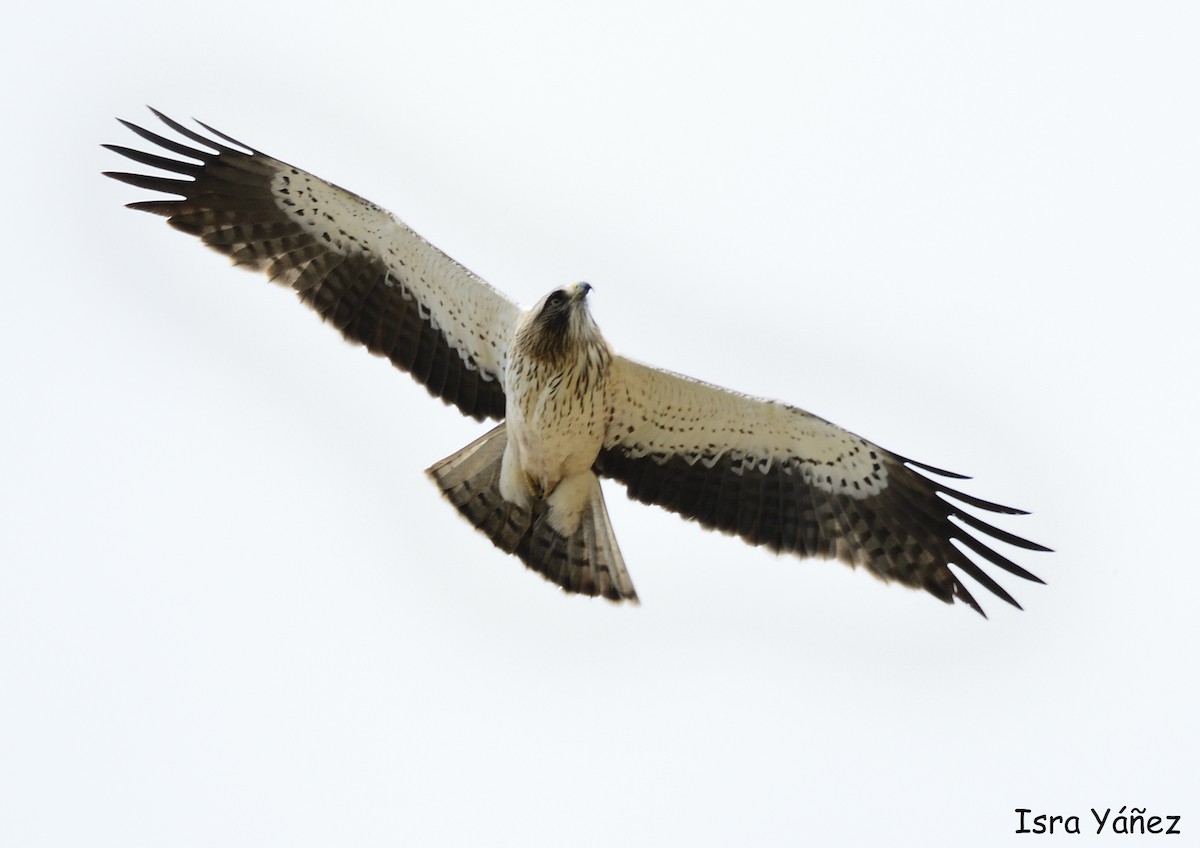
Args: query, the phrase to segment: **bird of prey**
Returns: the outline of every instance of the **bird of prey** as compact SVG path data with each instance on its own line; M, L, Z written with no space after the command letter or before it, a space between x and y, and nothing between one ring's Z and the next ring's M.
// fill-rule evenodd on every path
M751 397L627 359L613 352L590 315L586 282L555 289L526 310L430 244L387 210L200 123L203 133L151 111L186 142L120 121L161 153L104 145L135 162L176 176L105 171L113 179L172 197L133 202L128 207L164 216L171 225L291 290L345 337L408 372L432 394L471 418L501 422L472 443L427 470L458 511L496 545L568 592L638 602L607 513L599 479L606 476L626 485L629 496L772 550L860 565L878 578L925 590L944 602L962 601L984 613L950 564L1017 608L1016 600L965 552L1028 581L1042 581L968 531L1028 550L1050 550L978 519L958 504L994 513L1024 514L956 490L937 478L964 478L891 452L812 414L780 402Z

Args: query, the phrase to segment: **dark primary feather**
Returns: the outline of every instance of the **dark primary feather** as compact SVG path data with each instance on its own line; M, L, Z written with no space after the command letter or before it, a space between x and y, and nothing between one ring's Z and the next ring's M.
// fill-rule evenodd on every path
M209 247L229 255L236 263L266 272L275 281L290 285L302 300L350 341L362 344L412 375L434 395L476 419L503 418L505 407L502 375L482 371L474 361L469 364L429 319L428 304L421 304L401 274L387 268L379 257L366 253L345 255L329 248L282 211L270 190L273 177L289 166L202 124L211 136L202 135L152 110L169 128L202 147L195 147L162 136L127 121L120 122L141 138L184 159L176 159L112 144L105 147L140 164L181 175L187 179L128 172L105 172L108 176L130 185L179 197L128 203L130 208L165 216L173 227L200 237Z
M710 468L677 455L664 458L647 455L636 458L620 448L603 450L596 464L597 472L625 484L632 500L662 506L706 527L737 535L753 545L764 545L777 552L840 560L864 566L879 578L926 590L946 603L958 597L982 615L982 608L948 565L954 564L1002 600L1020 608L1017 601L950 540L956 539L984 561L1030 581L1043 582L955 524L951 518L1002 542L1041 552L1050 549L985 523L939 495L941 491L993 512L1020 513L976 498L968 499L905 466L897 456L887 458L889 484L880 494L861 499L822 491L806 483L798 466L775 462L766 473L723 457Z
M980 566L993 566L1029 581L1041 580L991 547L992 540L1036 552L1049 549L995 526L966 511L963 506L998 514L1024 513L956 490L937 477L964 480L964 476L893 454L825 420L789 405L744 395L617 356L614 360L616 399L604 445L593 468L625 485L631 499L664 507L688 519L782 553L839 560L866 569L882 579L926 590L944 602L960 599L982 614L981 607L949 565L953 565L1008 603L1019 606L1013 597Z

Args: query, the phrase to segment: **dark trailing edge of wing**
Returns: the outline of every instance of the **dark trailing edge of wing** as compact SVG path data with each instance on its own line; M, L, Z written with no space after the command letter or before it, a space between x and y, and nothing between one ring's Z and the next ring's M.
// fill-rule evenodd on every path
M967 478L893 455L888 460L888 486L878 494L861 499L826 492L807 484L796 465L788 473L776 462L764 473L759 467L747 468L723 456L710 468L677 455L636 457L618 447L602 450L594 470L625 485L631 499L664 507L704 526L738 536L751 544L767 546L775 552L838 559L864 566L878 577L925 590L947 603L956 597L984 616L983 609L948 565L955 565L996 596L1020 609L1019 603L963 551L968 551L984 562L1034 583L1043 581L967 532L968 528L1002 542L1038 552L1050 549L995 527L962 510L943 495L992 512L1018 515L1022 512L954 491L906 466L910 465L949 477Z
M288 166L204 124L199 124L216 138L204 136L152 109L153 114L178 134L211 150L199 149L162 136L127 121L120 122L144 140L191 162L115 145L103 146L137 163L187 177L182 179L146 174L110 171L104 175L139 188L179 197L132 202L129 208L164 216L173 227L201 238L208 246L231 257L235 263L265 271L271 279L289 283L301 299L352 342L361 344L409 373L431 393L476 419L502 419L506 410L502 379L489 379L468 364L429 321L428 314L397 274L389 271L378 258L365 253L347 256L328 249L280 209L271 194L271 181L278 170Z

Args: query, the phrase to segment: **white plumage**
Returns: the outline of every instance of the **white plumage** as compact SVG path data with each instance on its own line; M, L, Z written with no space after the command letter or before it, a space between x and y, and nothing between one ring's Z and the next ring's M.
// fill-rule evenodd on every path
M924 589L946 602L958 598L983 612L949 565L953 564L1005 601L1017 603L954 539L982 561L1032 581L1038 579L952 520L992 539L1034 551L1048 549L983 522L955 502L996 513L1020 513L960 492L929 476L962 477L901 457L796 407L740 394L625 359L612 352L587 310L587 283L556 290L526 311L434 247L383 208L210 129L208 137L154 113L197 148L124 122L135 134L182 159L111 145L107 147L139 163L184 176L186 180L116 171L107 174L126 183L180 197L131 203L131 207L167 216L169 223L290 288L346 337L406 370L436 396L476 419L503 419L503 423L428 470L445 495L489 539L568 591L633 601L637 599L606 511L598 476L609 476L626 485L631 498L657 504L703 524L780 551L859 564L882 579Z

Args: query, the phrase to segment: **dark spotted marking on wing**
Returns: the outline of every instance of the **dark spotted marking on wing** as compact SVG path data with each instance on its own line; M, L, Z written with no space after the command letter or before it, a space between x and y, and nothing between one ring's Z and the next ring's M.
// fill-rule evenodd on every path
M995 595L1019 608L1018 602L963 551L969 551L986 563L1035 583L1041 580L969 533L968 529L1020 548L1044 552L1049 549L991 525L962 510L958 503L999 514L1025 513L962 493L924 474L963 479L959 475L903 458L795 407L749 397L617 357L614 366L616 399L606 443L595 465L596 472L625 484L631 499L661 506L693 521L779 552L837 560L864 568L881 579L925 590L946 603L958 598L983 615L983 609L949 566L953 564Z
M139 137L182 159L168 157L116 145L104 146L138 163L186 178L106 171L107 176L140 188L181 197L128 203L128 207L164 216L173 227L199 237L206 245L231 257L236 264L264 272L272 281L293 288L301 300L350 340L411 373L430 393L477 419L502 419L505 409L502 367L508 333L519 311L513 303L378 206L202 124L211 135L204 136L154 111L164 124L197 146L170 139L126 121L121 122Z

